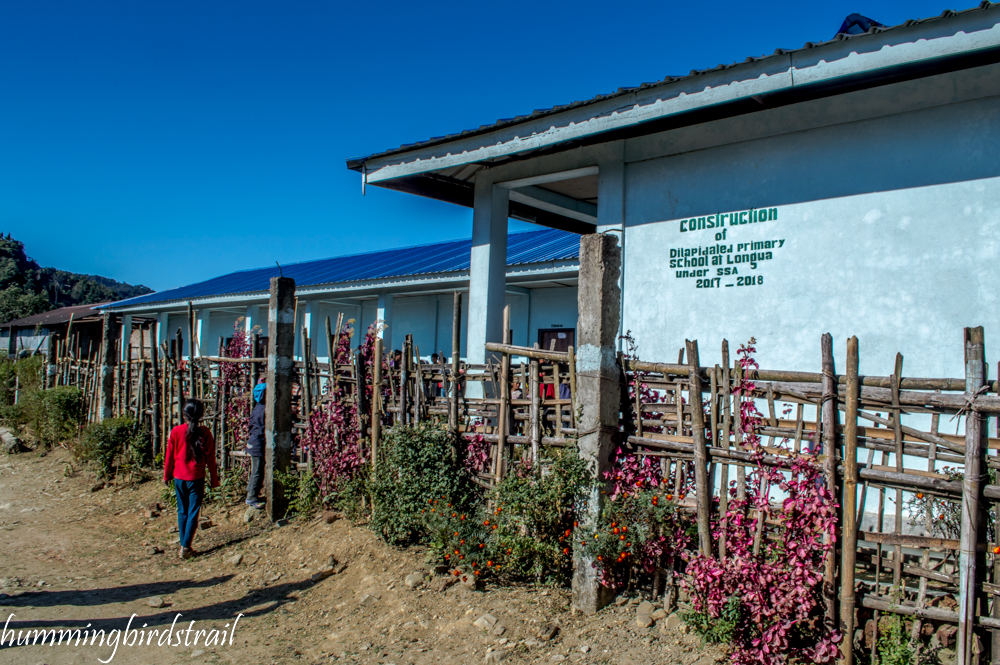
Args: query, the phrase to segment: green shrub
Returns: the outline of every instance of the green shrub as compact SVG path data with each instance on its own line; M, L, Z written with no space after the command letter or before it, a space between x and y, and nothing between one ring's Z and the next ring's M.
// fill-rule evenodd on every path
M576 447L543 450L540 468L532 470L525 463L509 471L494 492L493 499L494 510L489 516L490 538L487 546L490 557L506 575L519 578L530 578L539 583L562 583L572 576L572 534L578 513L593 482L593 476L586 462L580 458Z
M741 609L740 599L736 596L731 596L722 608L718 618L714 618L705 611L700 611L689 610L682 613L682 620L697 634L702 638L705 643L714 644L729 644L733 638L740 621Z
M288 505L286 516L290 514L308 515L315 511L320 505L319 488L315 478L309 468L299 471L292 467L286 473L275 469L275 478L283 486Z
M886 614L879 618L879 636L877 644L876 655L873 661L877 665L909 665L913 660L914 653L901 616L894 614ZM894 590L891 594L896 600L902 596L902 591Z
M84 400L83 393L77 386L63 386L45 390L32 391L24 395L18 406L21 408L21 416L34 432L41 444L51 446L72 437L76 434L84 414Z
M424 541L430 535L423 514L436 500L443 505L468 506L474 499L469 476L457 460L451 434L441 425L423 423L412 427L396 426L387 431L380 446L379 458L370 488L373 506L370 527L388 543L401 544Z
M0 361L0 421L11 430L18 430L23 426L32 422L33 412L37 408L34 404L34 395L41 389L43 361L42 356L34 356L16 360Z
M92 424L86 427L81 434L80 441L73 449L73 453L78 459L95 465L102 477L109 477L113 475L117 466L135 469L147 464L151 461L151 451L147 433L137 428L133 419L129 417L119 417Z

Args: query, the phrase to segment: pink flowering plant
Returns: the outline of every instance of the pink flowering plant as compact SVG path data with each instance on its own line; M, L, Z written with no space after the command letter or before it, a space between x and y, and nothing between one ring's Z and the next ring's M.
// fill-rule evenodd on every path
M707 640L730 643L733 664L827 663L838 658L839 632L824 624L821 589L824 559L833 546L837 504L823 482L821 467L812 456L790 455L788 474L766 464L758 431L763 420L754 403L755 339L739 350L742 379L734 391L740 402L741 447L754 455L754 469L747 477L745 499L738 499L735 487L729 489L732 497L724 519L713 522L713 541L725 538L727 554L723 560L696 552L688 555L686 586L691 596L692 609L686 615L686 621ZM777 488L787 497L776 506L771 499L772 488Z
M252 407L251 365L247 363L220 363L221 383L220 389L226 392L225 411L226 432L230 449L241 450L245 447L249 439L249 418ZM225 349L226 357L240 359L250 358L252 354L251 336L245 329L243 316L234 322L233 335ZM236 458L238 467L236 472L241 476L245 476L248 471L248 463L246 458Z
M328 386L328 392L322 404L311 415L308 428L300 437L302 447L312 453L313 473L319 486L320 495L325 503L335 503L346 497L354 497L357 483L363 476L362 472L368 460L368 439L362 435L368 420L358 409L357 400L351 398L349 384L337 380ZM338 331L332 356L334 366L350 364L352 359L350 343L353 332L351 319ZM360 378L369 397L372 389L370 377L375 333L373 325L368 331L359 352L366 361L362 366L364 375Z

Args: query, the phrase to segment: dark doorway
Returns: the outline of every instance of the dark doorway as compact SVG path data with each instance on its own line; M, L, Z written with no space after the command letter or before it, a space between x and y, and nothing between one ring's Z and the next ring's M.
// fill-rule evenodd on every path
M558 352L564 352L568 351L569 346L575 346L575 329L571 328L553 328L549 329L538 329L538 336L539 345L542 349L549 350L554 350ZM552 346L554 341L554 349Z

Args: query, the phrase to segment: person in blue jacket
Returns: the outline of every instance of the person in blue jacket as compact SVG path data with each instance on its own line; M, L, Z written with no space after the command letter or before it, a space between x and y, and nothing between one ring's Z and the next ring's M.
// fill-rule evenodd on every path
M263 472L265 416L266 388L266 381L262 380L254 387L253 396L255 403L249 421L249 434L247 446L247 453L251 461L251 466L248 481L246 504L259 509L264 507L265 503L259 496L263 483Z

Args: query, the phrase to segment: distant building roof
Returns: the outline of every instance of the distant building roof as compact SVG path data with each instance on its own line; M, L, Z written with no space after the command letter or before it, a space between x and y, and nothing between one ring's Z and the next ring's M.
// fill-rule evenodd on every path
M24 328L39 326L45 327L47 326L68 323L72 317L75 322L100 319L100 314L95 310L108 304L100 303L58 308L46 312L0 324L0 328L9 328L13 327Z
M445 274L470 270L471 240L466 239L281 265L280 274L294 279L297 287L312 286L428 274ZM236 272L193 284L111 303L108 307L114 309L144 304L268 291L271 277L279 276L279 267L273 266ZM509 234L506 265L513 266L579 258L579 235L558 230L550 229Z

